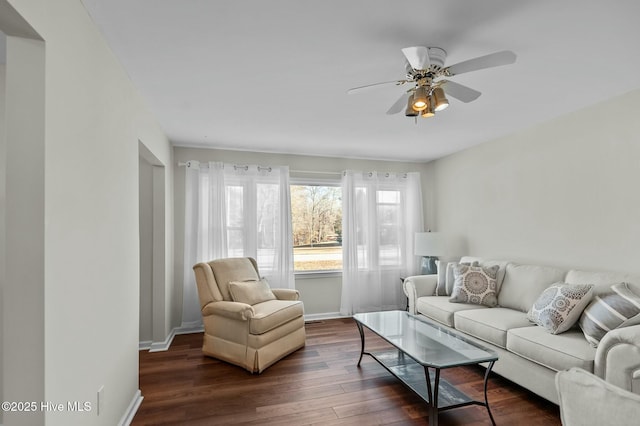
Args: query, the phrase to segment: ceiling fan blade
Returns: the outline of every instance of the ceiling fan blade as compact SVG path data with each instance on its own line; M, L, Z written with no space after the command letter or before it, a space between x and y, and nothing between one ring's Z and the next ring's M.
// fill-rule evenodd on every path
M347 94L352 94L360 91L363 90L374 88L378 86L390 84L394 84L399 85L406 83L406 80L394 80L392 81L382 82L370 84L353 88L347 90Z
M464 61L447 67L450 76L456 75L472 71L488 68L511 64L516 61L516 54L511 51L501 51L498 52Z
M390 115L399 113L400 112L406 108L409 95L409 93L404 93L404 94L400 96L396 102L392 105L386 113L386 114Z
M403 48L402 51L405 57L413 69L422 70L430 68L430 61L428 53L428 48L421 46L416 46L412 47Z
M463 102L468 103L473 101L477 99L482 93L463 85L452 81L446 80L441 86L444 90L446 94L451 96Z
M410 74L412 71L412 67L410 63L405 59L404 63L405 65L405 70L407 74Z

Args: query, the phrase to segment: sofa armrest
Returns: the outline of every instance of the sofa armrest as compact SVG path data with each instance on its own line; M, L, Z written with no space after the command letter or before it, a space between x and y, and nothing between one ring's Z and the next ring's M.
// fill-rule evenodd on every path
M422 275L407 277L403 283L403 290L408 299L409 313L416 314L416 310L415 306L417 298L424 296L430 296L435 294L438 276L436 273L431 275Z
M278 300L293 300L291 301L299 300L299 291L294 289L293 289L274 288L276 289L272 289L272 291Z
M253 317L255 314L254 310L252 306L244 303L228 301L219 301L217 302L211 302L203 307L202 312L203 317L211 315L217 315L232 319L245 321Z
M595 375L617 386L629 391L640 394L640 325L634 325L634 326L619 328L608 332L601 341L597 348L595 360L594 371Z

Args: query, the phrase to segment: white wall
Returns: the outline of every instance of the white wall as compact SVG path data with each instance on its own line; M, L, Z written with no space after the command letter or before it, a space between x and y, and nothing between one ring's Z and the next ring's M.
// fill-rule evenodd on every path
M333 178L340 182L340 172L346 169L399 172L420 171L422 176L423 198L425 203L432 199L428 184L425 180L427 169L423 164L415 163L307 156L283 154L272 154L242 151L212 150L192 148L174 147L175 205L175 276L176 290L182 285L183 279L184 209L184 168L176 165L189 160L208 161L219 161L236 164L281 165L289 166L292 178L298 177L317 178ZM305 314L335 314L340 310L341 276L336 277L306 278L296 277L296 286L305 305ZM332 175L295 173L296 170L323 172L337 172ZM180 309L181 305L175 304L175 308ZM175 295L181 299L183 294ZM182 315L178 310L175 315Z
M5 131L6 127L5 116L5 85L6 69L4 61L4 53L0 64L0 306L2 306L3 300L3 290L6 284L5 279L6 264L5 259L6 229L5 225L6 207L6 150ZM0 401L4 401L3 394L3 330L3 315L0 314ZM3 415L0 411L0 424L2 423ZM0 43L5 44L5 39L3 35ZM4 52L4 47L0 48Z
M2 312L3 318L3 396L8 401L43 401L45 394L45 262L45 106L45 50L43 41L11 36L7 37L6 95L6 165L5 284L3 288ZM40 424L44 419L44 412L39 411L22 414L11 412L3 412L3 423L19 425Z
M640 273L638 241L640 237L640 192L637 188L640 177L640 121L637 116L640 99L640 89L504 138L490 142L431 163L434 173L436 204L436 229L452 235L463 236L467 242L467 254L599 270L615 270Z
M79 0L0 0L0 7L11 5L43 37L46 60L40 70L44 71L45 95L40 105L43 115L31 113L32 123L25 127L43 128L44 144L32 155L7 154L7 164L15 164L13 173L30 173L28 165L36 167L35 176L42 175L42 204L33 211L7 212L7 232L19 216L41 218L43 238L30 241L37 249L22 262L35 262L35 272L25 266L21 272L42 273L42 281L29 301L14 307L30 320L25 324L15 311L9 328L5 310L4 345L4 382L16 385L14 370L22 372L21 382L33 383L22 400L51 401L89 401L94 409L89 413L47 412L22 424L75 425L113 425L118 423L136 397L138 389L139 232L138 227L138 141L142 141L163 164L172 164L170 144L95 27ZM169 260L173 257L171 170L166 175L166 254ZM7 281L5 292L29 287L14 274ZM22 343L7 351L7 330L22 338ZM104 385L104 404L98 417L96 408L97 390ZM41 187L28 188L12 187L9 181L7 193L38 191ZM10 90L21 91L7 83L7 113L11 108ZM8 45L7 76L12 72L12 50ZM36 367L32 370L19 369L27 357ZM167 277L173 277L172 261L166 261ZM5 22L0 18L0 29L6 30ZM18 415L10 424L20 424ZM39 267L40 252L44 262ZM21 361L13 355L22 353ZM10 396L5 385L5 399ZM15 142L7 137L8 146Z

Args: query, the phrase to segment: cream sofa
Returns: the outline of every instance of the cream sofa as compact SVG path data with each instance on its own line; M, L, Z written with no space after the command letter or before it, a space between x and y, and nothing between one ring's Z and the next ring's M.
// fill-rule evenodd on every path
M580 329L576 327L561 334L553 335L528 320L527 313L538 297L547 287L557 282L573 284L594 284L594 295L603 294L610 291L611 285L626 281L635 293L640 295L640 278L624 274L582 271L535 265L518 264L510 261L496 261L473 257L463 257L460 262L479 262L480 266L499 265L497 280L498 292L498 306L491 308L481 305L449 302L449 296L435 296L438 275L424 275L405 278L403 286L408 302L410 313L424 316L454 329L469 338L495 351L499 357L492 371L557 404L558 400L555 385L556 372L577 367L592 373L608 382L640 395L640 325L615 329L607 333L596 349L589 344Z

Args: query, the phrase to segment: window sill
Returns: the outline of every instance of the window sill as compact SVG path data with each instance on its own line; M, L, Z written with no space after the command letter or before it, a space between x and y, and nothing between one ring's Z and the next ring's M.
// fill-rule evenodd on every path
M327 278L335 278L342 277L342 271L338 270L332 270L328 271L314 271L294 272L295 279L306 279Z

